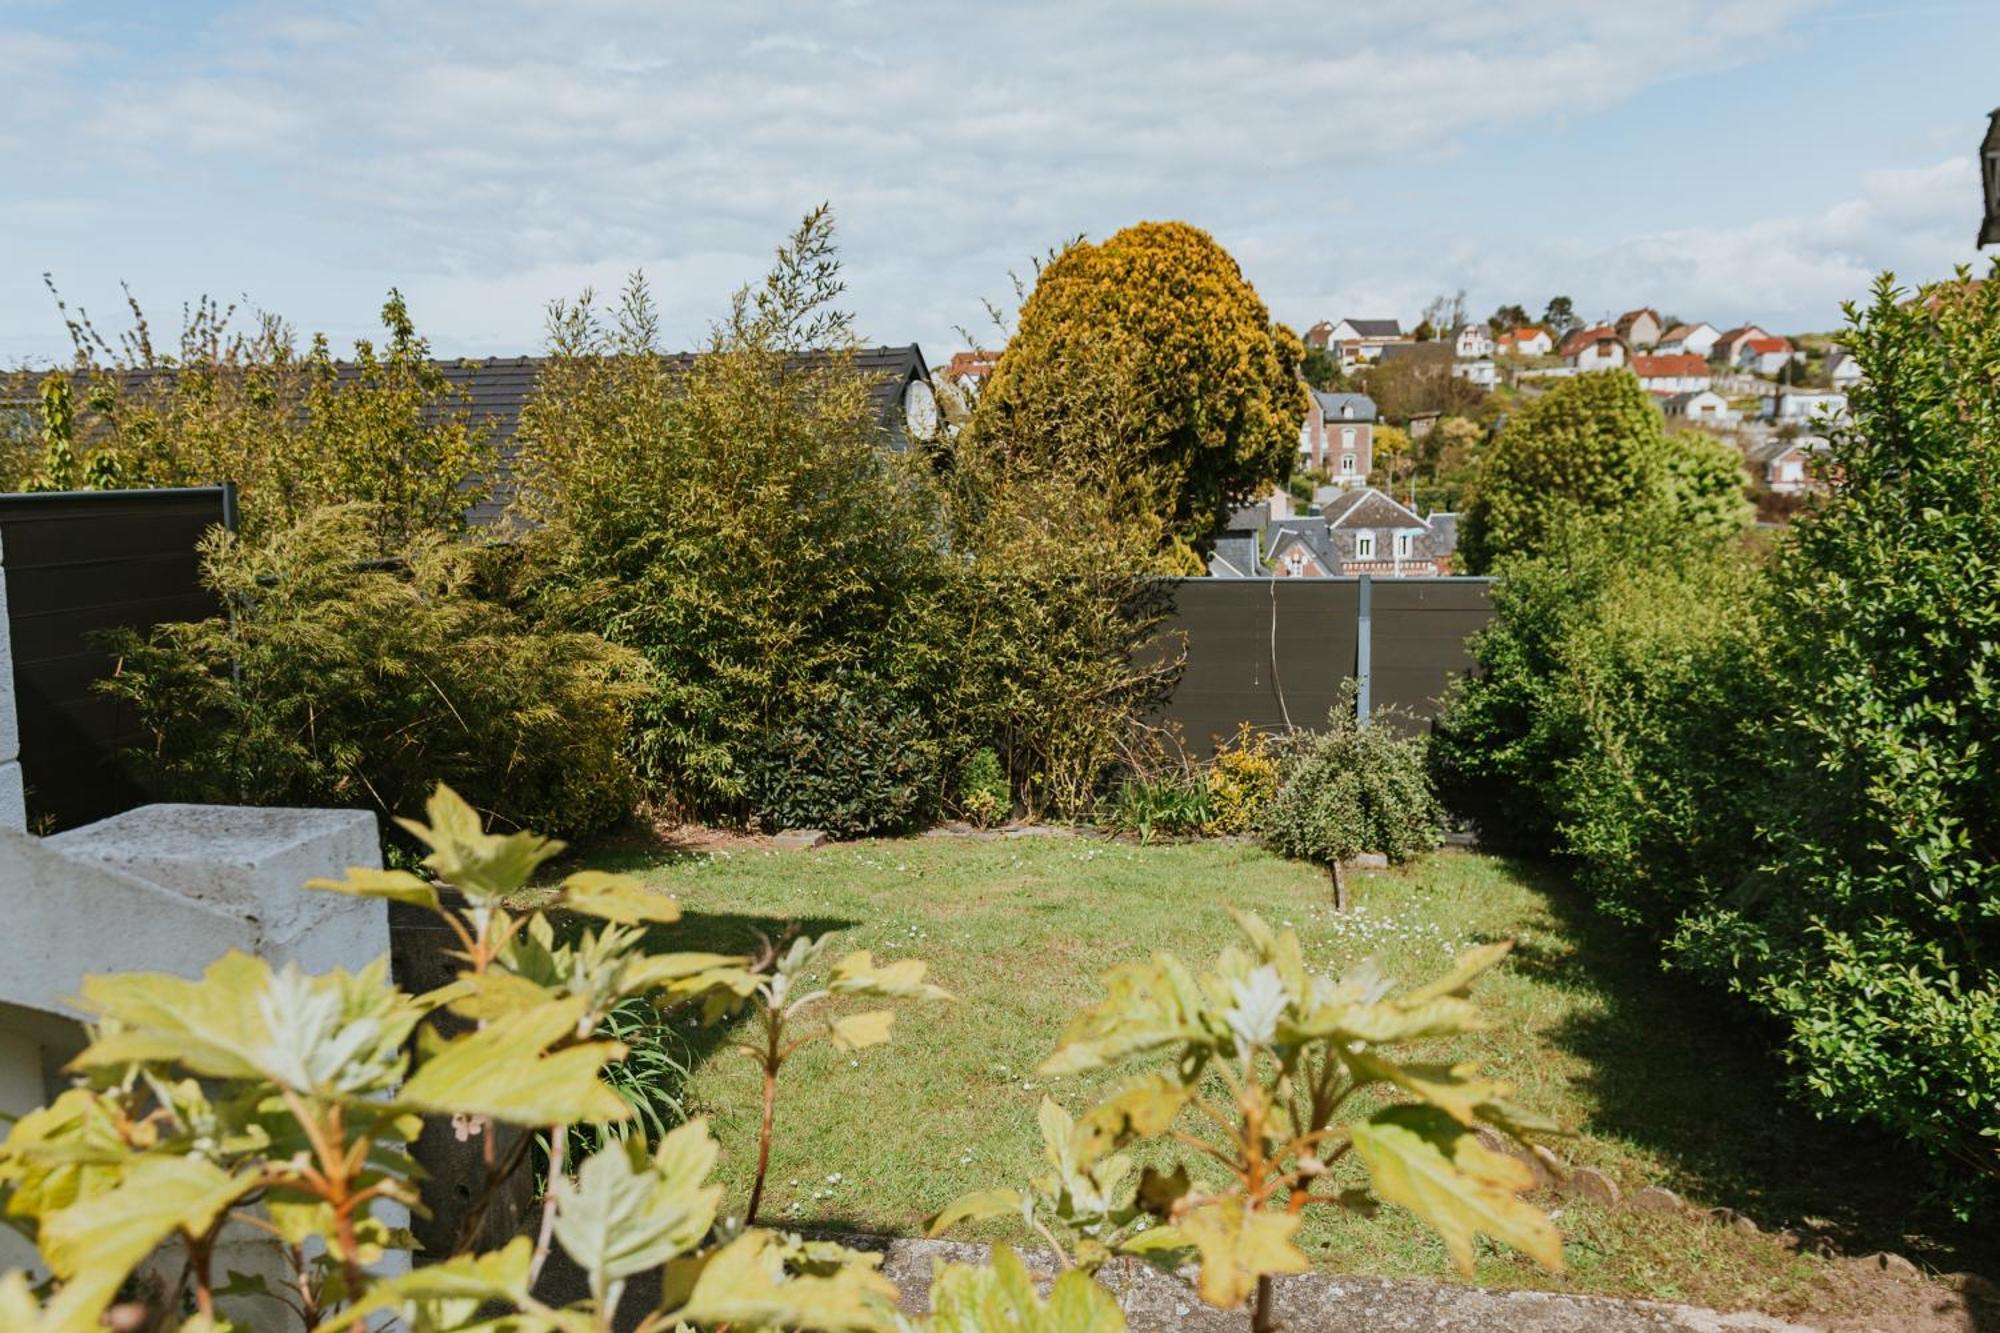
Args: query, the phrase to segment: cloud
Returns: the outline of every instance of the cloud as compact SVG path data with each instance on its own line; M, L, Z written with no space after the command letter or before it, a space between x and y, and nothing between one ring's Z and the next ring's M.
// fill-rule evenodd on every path
M262 269L322 265L321 289L401 283L440 346L491 351L533 347L544 301L645 264L669 305L669 333L693 338L807 206L831 199L841 220L854 302L873 337L945 344L1031 255L1082 231L1099 234L1140 217L1181 216L1216 231L1284 315L1318 315L1333 300L1408 313L1437 287L1459 283L1509 293L1560 285L1645 294L1679 274L1702 300L1740 288L1807 305L1847 281L1914 194L1943 196L1942 182L1874 181L1848 213L1742 229L1666 232L1598 245L1574 237L1478 251L1414 219L1404 244L1343 240L1358 182L1453 160L1498 137L1582 123L1660 83L1737 64L1769 48L1815 0L1657 0L1641 7L1563 0L1507 7L1420 0L1393 5L1069 0L897 9L757 0L717 7L600 0L560 6L493 0L470 22L462 10L362 0L330 17L250 8L187 36L187 53L121 65L104 77L55 61L67 97L43 97L24 120L59 142L77 178L105 170L185 196L211 183L238 209L262 200L283 226L232 216L230 234L281 233L296 217L339 237L334 249L266 254ZM1323 279L1330 270L1376 275L1341 287ZM64 101L97 109L73 121Z

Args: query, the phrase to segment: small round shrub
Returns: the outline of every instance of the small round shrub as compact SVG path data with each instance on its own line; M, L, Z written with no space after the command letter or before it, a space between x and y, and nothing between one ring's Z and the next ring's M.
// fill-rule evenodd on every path
M1280 744L1282 781L1265 823L1266 844L1281 855L1332 867L1363 852L1378 852L1399 863L1437 846L1441 840L1442 810L1428 777L1425 737L1400 733L1381 712L1363 726L1356 721L1351 692L1332 709L1326 730L1296 736Z
M910 832L934 816L941 769L937 743L921 711L888 690L863 682L843 682L828 706L762 733L745 766L745 785L752 815L766 829L812 828L839 839Z

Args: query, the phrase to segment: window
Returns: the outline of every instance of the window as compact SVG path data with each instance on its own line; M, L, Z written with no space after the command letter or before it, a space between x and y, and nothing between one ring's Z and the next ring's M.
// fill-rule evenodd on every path
M1342 414L1344 419L1352 420L1354 411L1353 405L1350 403L1343 405Z
M1343 427L1342 432L1342 448L1350 451L1354 449L1357 433L1355 427Z
M1342 454L1341 465L1341 471L1343 475L1353 475L1356 471L1356 456L1350 452Z
M1407 559L1413 554L1414 534L1409 532L1397 532L1395 539L1395 554L1398 559Z
M1286 574L1295 577L1302 575L1305 561L1303 552L1295 548L1285 554L1283 564Z
M1356 533L1355 540L1355 559L1360 560L1373 560L1375 553L1375 538L1373 533L1367 532Z

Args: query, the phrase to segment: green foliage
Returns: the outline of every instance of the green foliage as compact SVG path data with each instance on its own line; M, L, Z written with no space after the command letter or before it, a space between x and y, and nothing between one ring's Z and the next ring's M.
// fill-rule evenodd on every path
M1041 457L1071 446L1079 420L1098 426L1096 443L1132 488L1131 512L1155 516L1169 535L1191 545L1208 538L1239 499L1290 474L1307 396L1297 374L1305 351L1295 335L1277 326L1234 260L1206 233L1180 222L1128 226L1100 244L1077 241L1041 267L1014 334L982 394L972 427L1017 460Z
M636 276L615 312L604 313L586 296L551 312L549 360L523 418L519 509L536 527L527 538L529 585L540 615L633 648L652 665L659 688L637 708L632 747L643 774L701 816L730 818L751 813L751 764L852 694L890 702L870 725L893 726L905 700L925 700L953 630L945 611L935 506L917 460L888 457L869 381L854 367L848 319L834 305L841 290L826 211L808 216L758 292L741 291L699 358L676 358L661 351L653 299Z
M616 1323L648 1333L717 1325L886 1330L898 1326L893 1289L875 1270L879 1258L721 1222L722 1187L708 1182L718 1151L701 1120L657 1136L608 1137L570 1173L560 1152L572 1122L602 1128L630 1120L633 1111L601 1079L627 1050L596 1035L612 1014L636 1001L693 1006L711 1022L750 1002L763 1008L773 1070L799 1041L778 1049L784 1024L831 995L931 995L914 960L878 967L862 952L834 963L827 986L807 995L789 989L826 949L800 940L780 959L646 952L642 925L675 921L677 906L624 877L581 871L557 884L543 909L518 916L507 907L562 845L527 833L488 834L471 808L441 787L409 833L430 850L423 868L463 894L463 907L446 908L435 884L410 872L360 870L314 887L428 906L458 937L462 970L454 983L420 997L393 988L385 958L358 973L305 974L231 952L196 980L150 973L86 979L83 1002L97 1020L71 1090L16 1122L0 1149L0 1189L9 1215L26 1223L55 1279L46 1307L13 1274L0 1279L0 1305L10 1328L91 1329L132 1273L164 1242L186 1257L141 1315L145 1327L215 1330L231 1299L259 1293L285 1302L308 1327L339 1330L370 1326L385 1312L417 1331L505 1327L556 1333L609 1333L636 1273L664 1269L659 1307ZM416 1136L419 1113L505 1121L536 1130L557 1148L539 1241L521 1237L494 1253L460 1252L394 1278L367 1271L386 1249L410 1243L381 1222L377 1202L417 1203L412 1164L397 1146ZM287 1281L235 1274L224 1287L213 1270L226 1229L264 1231L285 1253ZM553 1244L585 1274L588 1297L557 1310L532 1294ZM803 1032L853 1050L887 1038L881 1014L839 1017ZM544 912L559 909L592 922L575 941L559 943ZM445 1011L471 1024L448 1038L427 1023Z
M1331 709L1325 729L1288 738L1280 749L1282 782L1263 824L1267 846L1282 855L1334 868L1365 851L1379 852L1400 863L1439 845L1442 811L1427 773L1425 737L1399 732L1391 715L1377 712L1365 726L1356 719L1354 687L1351 682Z
M957 790L959 808L972 823L981 828L989 827L1006 819L1012 810L1012 794L1006 773L997 755L991 748L982 747L969 758L960 770Z
M1230 946L1199 976L1169 954L1117 967L1104 977L1105 998L1076 1016L1041 1072L1052 1077L1109 1069L1146 1055L1156 1058L1074 1121L1052 1101L1042 1103L1042 1130L1053 1173L1022 1193L986 1191L946 1210L934 1226L1017 1211L1076 1268L1087 1272L1122 1254L1173 1267L1191 1251L1199 1258L1199 1293L1209 1304L1230 1309L1255 1298L1253 1329L1272 1328L1269 1278L1310 1266L1292 1241L1309 1206L1367 1211L1375 1195L1413 1210L1439 1233L1459 1270L1470 1273L1478 1233L1513 1246L1553 1271L1562 1268L1561 1241L1552 1222L1520 1197L1535 1183L1525 1164L1481 1144L1473 1133L1480 1125L1517 1139L1555 1127L1505 1101L1509 1088L1466 1065L1409 1063L1401 1047L1477 1029L1480 1015L1466 995L1475 980L1508 953L1507 941L1473 950L1445 977L1399 994L1369 963L1336 978L1310 973L1293 931L1273 932L1255 916L1237 916L1249 947ZM1222 1184L1196 1183L1184 1164L1171 1172L1148 1166L1135 1183L1121 1149L1154 1139L1183 1145L1223 1168ZM1363 1088L1404 1099L1345 1123L1337 1113Z
M62 386L60 405L44 390L45 455L37 476L4 479L36 489L212 485L228 479L239 484L242 532L252 542L293 525L326 504L370 504L378 555L390 555L418 533L457 531L493 476L494 454L485 430L470 423L468 402L433 361L400 293L391 290L382 308L383 340L356 340L350 361L337 364L323 334L301 355L282 321L263 314L247 332L233 327L235 311L205 299L189 310L176 350L156 347L143 311L130 302L133 326L114 346L82 315L69 320L80 371L49 378Z
M1119 783L1107 808L1100 811L1099 820L1107 829L1136 835L1142 844L1152 842L1156 835L1183 837L1198 835L1209 827L1214 817L1213 795L1207 782L1200 774L1169 768L1153 776L1133 774Z
M1738 462L1726 446L1700 432L1667 436L1659 410L1632 375L1621 370L1577 375L1524 406L1484 451L1466 506L1459 551L1469 572L1486 573L1507 557L1534 553L1578 513L1617 523L1656 506L1670 511L1683 526L1718 535L1740 531L1748 516Z
M1247 834L1261 829L1279 789L1281 772L1273 743L1267 734L1253 730L1244 722L1234 737L1219 746L1205 778L1211 804L1207 831L1223 834Z
M861 682L843 683L839 693L822 709L774 728L758 739L745 766L746 799L751 812L767 829L814 828L840 838L911 832L935 815L939 776L939 747L928 721L914 705Z
M1852 397L1853 421L1832 433L1831 495L1800 518L1776 565L1772 613L1774 667L1759 730L1772 770L1762 809L1764 866L1746 892L1688 920L1677 941L1685 957L1730 981L1784 1026L1799 1085L1821 1113L1888 1126L1937 1155L1962 1199L1994 1198L2000 1161L2000 885L2000 433L2000 270L1978 284L1961 278L1912 303L1885 278L1845 339L1868 375Z
M112 636L120 667L101 687L130 708L147 741L130 759L164 799L300 806L366 805L392 815L416 809L439 773L503 823L577 834L602 830L628 815L638 794L635 777L623 750L630 713L646 701L642 662L588 634L538 630L505 607L478 595L482 557L473 549L427 536L410 543L402 569L372 564L384 520L368 507L321 510L254 547L217 532L204 546L204 580L231 614Z

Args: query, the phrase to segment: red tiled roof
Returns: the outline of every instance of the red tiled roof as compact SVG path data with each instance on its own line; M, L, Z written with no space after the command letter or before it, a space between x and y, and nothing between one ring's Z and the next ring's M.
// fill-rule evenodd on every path
M1759 354L1780 353L1789 353L1793 349L1787 338L1781 337L1750 338L1748 345L1751 349Z
M1607 326L1600 325L1574 331L1565 338L1561 345L1561 353L1567 356L1588 345L1606 339L1616 340L1618 336L1615 330Z
M962 351L954 353L946 369L946 375L954 379L963 377L982 378L991 373L997 364L1000 353L976 349L971 351Z
M1618 317L1614 324L1621 329L1642 315L1651 315L1656 324L1661 322L1659 314L1649 306L1626 312Z
M1664 354L1660 355L1639 355L1632 358L1631 369L1642 380L1657 378L1706 378L1709 372L1707 362L1694 354Z

